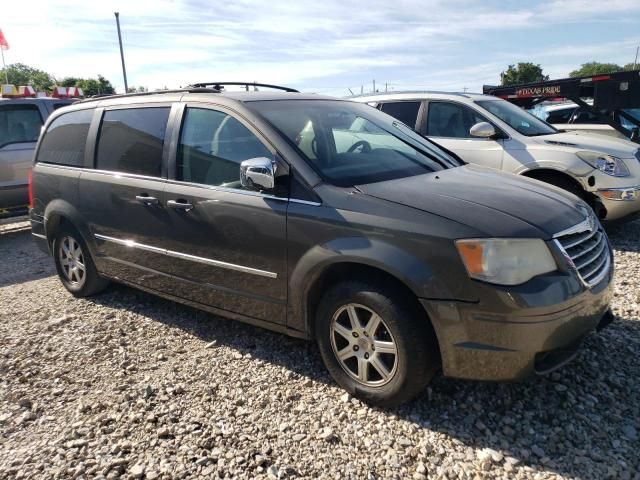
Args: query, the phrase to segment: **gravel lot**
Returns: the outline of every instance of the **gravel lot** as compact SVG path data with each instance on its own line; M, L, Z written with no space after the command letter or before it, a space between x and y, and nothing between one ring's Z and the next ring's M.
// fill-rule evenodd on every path
M54 263L33 245L29 232L0 233L0 478L303 478L529 478L640 479L640 225L639 221L609 230L616 249L615 323L599 334L590 335L576 360L560 371L519 384L490 384L437 378L418 400L395 410L372 409L342 392L328 377L314 345L227 320L117 285L95 298L79 300L67 293L54 275Z

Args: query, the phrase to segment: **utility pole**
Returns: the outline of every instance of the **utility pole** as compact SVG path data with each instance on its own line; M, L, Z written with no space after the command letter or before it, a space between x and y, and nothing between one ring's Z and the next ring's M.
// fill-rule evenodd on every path
M387 93L388 89L388 85L386 81L385 83L385 93Z
M375 79L373 79L373 93L376 93Z
M364 91L363 93L363 85L361 85L361 90L360 94L363 95Z
M128 85L125 64L123 49L121 33L120 27L119 16L119 12L114 12L116 20L118 36L120 52L122 66L123 74L124 79L125 93L128 93Z
M634 63L634 69L638 68L637 67L638 57L640 50L640 46L638 46L636 50L636 53Z
M8 71L6 67L4 56L4 47L2 46L0 46L0 52L2 55L2 62L5 75L5 80L7 84L9 83L8 78Z

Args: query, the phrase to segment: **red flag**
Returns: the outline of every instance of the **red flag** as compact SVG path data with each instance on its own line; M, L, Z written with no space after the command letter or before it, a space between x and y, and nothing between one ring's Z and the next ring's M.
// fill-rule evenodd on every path
M0 49L4 50L8 50L9 49L9 45L1 29L0 31Z

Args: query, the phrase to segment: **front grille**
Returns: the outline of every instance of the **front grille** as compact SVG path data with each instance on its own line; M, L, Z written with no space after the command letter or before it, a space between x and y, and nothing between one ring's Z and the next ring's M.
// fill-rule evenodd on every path
M605 232L597 220L590 218L580 224L555 236L555 240L570 264L574 267L583 283L590 287L601 281L609 271L611 262L608 242Z

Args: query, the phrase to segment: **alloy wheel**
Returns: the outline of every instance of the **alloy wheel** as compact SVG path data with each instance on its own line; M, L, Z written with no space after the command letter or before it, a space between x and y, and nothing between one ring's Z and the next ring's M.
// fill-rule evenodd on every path
M64 236L60 241L58 249L59 259L63 274L66 280L71 284L78 287L82 287L86 279L86 268L84 254L80 245L72 236Z
M333 316L330 331L332 348L337 360L345 372L352 378L365 386L376 387L386 384L393 378L397 369L398 359L397 344L382 317L366 306L354 303L350 303L339 308Z

